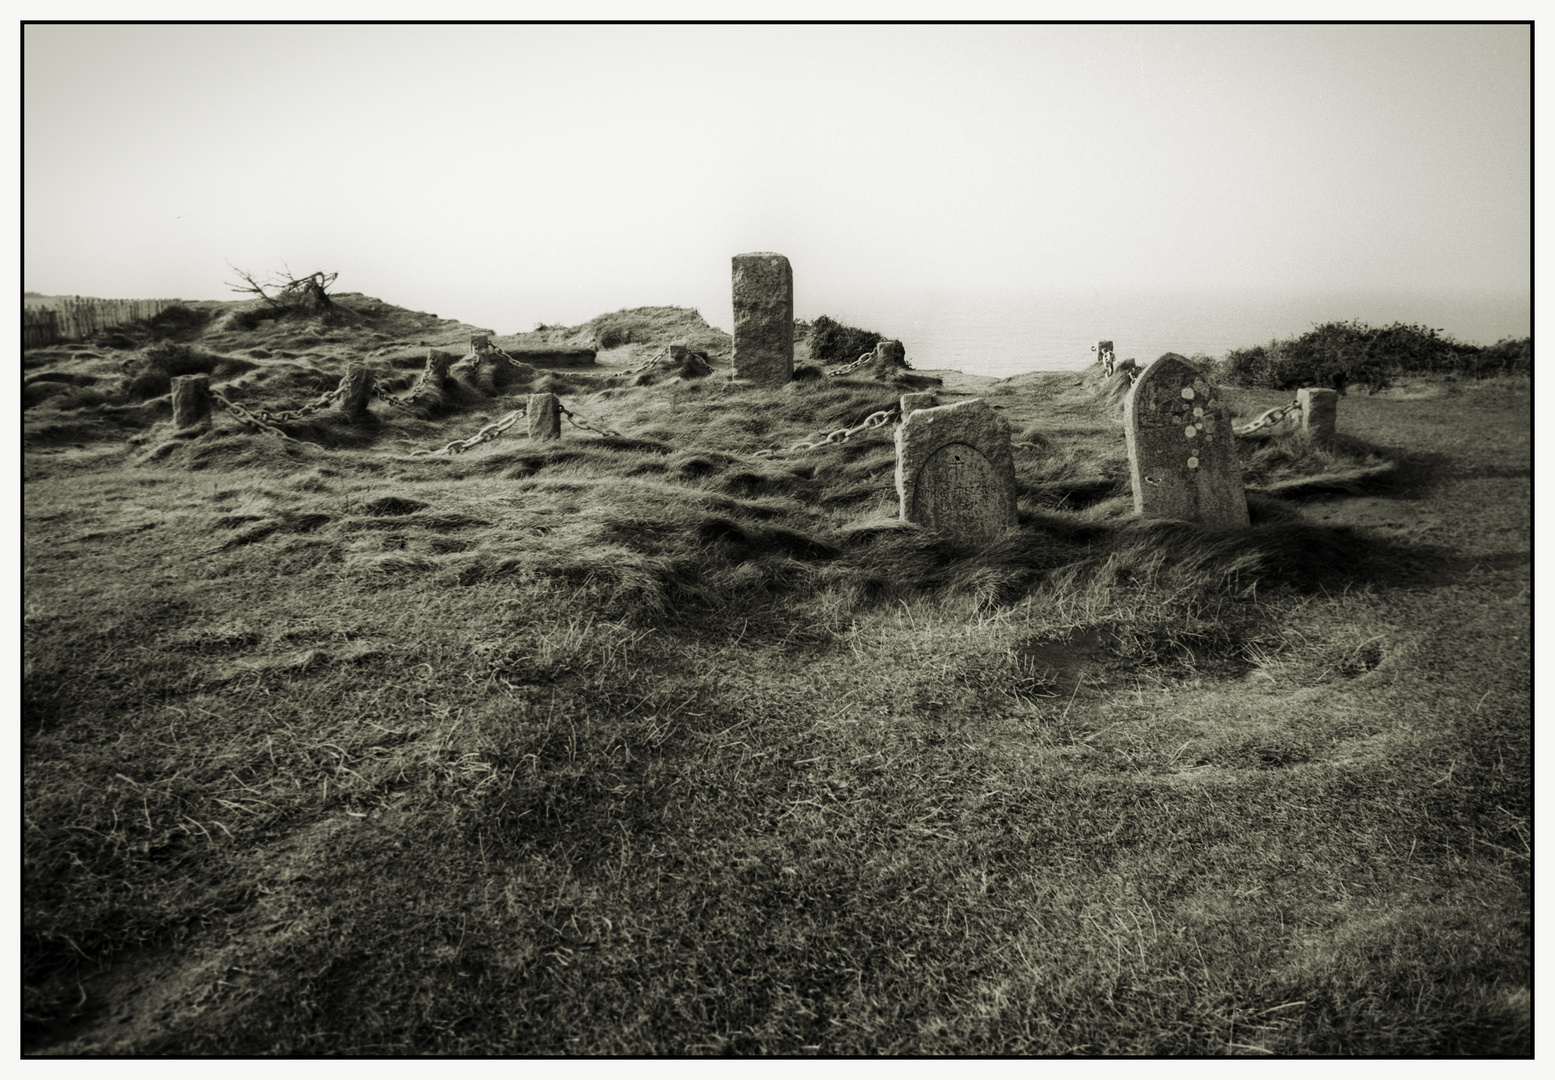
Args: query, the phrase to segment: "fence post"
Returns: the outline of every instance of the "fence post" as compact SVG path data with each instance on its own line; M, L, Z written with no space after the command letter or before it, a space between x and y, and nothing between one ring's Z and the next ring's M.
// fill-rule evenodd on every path
M366 365L356 362L348 364L346 373L342 381L345 391L340 401L339 409L348 419L357 420L366 416L368 411L368 400L373 384L372 373Z
M529 394L527 408L529 435L532 441L542 441L557 440L561 438L561 426L560 403L556 395L548 393Z
M203 374L176 376L171 380L172 388L173 423L176 430L183 430L209 426L211 419L210 376Z

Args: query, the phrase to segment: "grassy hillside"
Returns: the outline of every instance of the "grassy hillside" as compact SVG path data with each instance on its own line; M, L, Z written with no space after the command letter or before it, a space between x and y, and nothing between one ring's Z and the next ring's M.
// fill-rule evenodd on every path
M960 545L896 522L890 425L817 450L763 454L889 408L901 386L852 378L752 391L715 375L634 386L605 353L597 370L544 372L494 398L457 379L413 410L375 403L370 421L284 421L287 441L220 414L207 434L175 436L153 376L171 362L150 337L39 350L23 360L37 393L25 415L24 1047L42 1054L1530 1054L1530 395L1526 379L1426 385L1340 401L1340 440L1321 449L1290 433L1240 447L1254 525L1235 532L1131 518L1120 416L1123 383L1090 371L1019 376L978 390L1016 429L1020 529L994 544ZM295 408L331 386L348 358L409 383L427 344L453 346L472 328L358 306L359 321L336 329L204 323L173 342L254 407ZM516 429L457 457L415 455L497 419L534 386L555 388L585 427L533 446ZM626 321L649 350L695 332L675 308L540 333L553 345ZM1283 392L1227 390L1244 418L1286 401Z

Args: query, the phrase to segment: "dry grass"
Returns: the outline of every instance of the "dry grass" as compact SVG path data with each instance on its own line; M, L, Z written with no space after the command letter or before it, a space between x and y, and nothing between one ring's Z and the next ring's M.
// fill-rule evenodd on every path
M452 459L411 456L496 418L509 403L453 390L420 411L376 409L370 424L312 419L288 442L220 420L206 435L172 438L155 406L33 406L28 417L24 703L24 1036L28 1050L69 1054L1528 1054L1530 799L1526 395L1503 385L1444 401L1343 401L1340 425L1368 439L1247 448L1247 482L1266 488L1247 531L1130 520L1115 404L1101 383L1028 379L990 394L1019 431L1020 529L995 544L959 545L894 521L893 450L883 434L807 454L755 456L890 406L899 389L862 380L753 392L716 377L639 387L570 382L569 408L615 437L570 429L557 444L508 437ZM1386 464L1368 491L1437 522L1422 533L1323 525L1289 482ZM330 358L269 356L237 378L265 405L299 405L335 374ZM103 373L101 357L38 367ZM1233 392L1246 415L1276 403Z

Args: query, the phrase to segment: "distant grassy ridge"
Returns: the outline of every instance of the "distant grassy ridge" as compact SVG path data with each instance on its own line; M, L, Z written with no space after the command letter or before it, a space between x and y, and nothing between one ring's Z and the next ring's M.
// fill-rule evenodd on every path
M571 327L541 324L530 332L504 336L496 342L503 347L538 348L551 344L586 346L606 351L633 344L645 352L672 344L681 344L727 361L732 349L731 335L708 325L696 309L667 306L628 308L600 315L580 325Z

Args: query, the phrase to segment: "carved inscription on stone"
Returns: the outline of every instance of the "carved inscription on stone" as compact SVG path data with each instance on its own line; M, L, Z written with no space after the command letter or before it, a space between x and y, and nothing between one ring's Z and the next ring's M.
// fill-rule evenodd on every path
M989 540L1016 525L1015 477L1009 427L1004 418L980 400L909 412L897 430L897 485L902 519L962 539Z
M1007 495L993 466L979 451L963 443L953 443L940 449L926 462L920 475L910 519L931 528L977 539L989 538L1003 531Z

